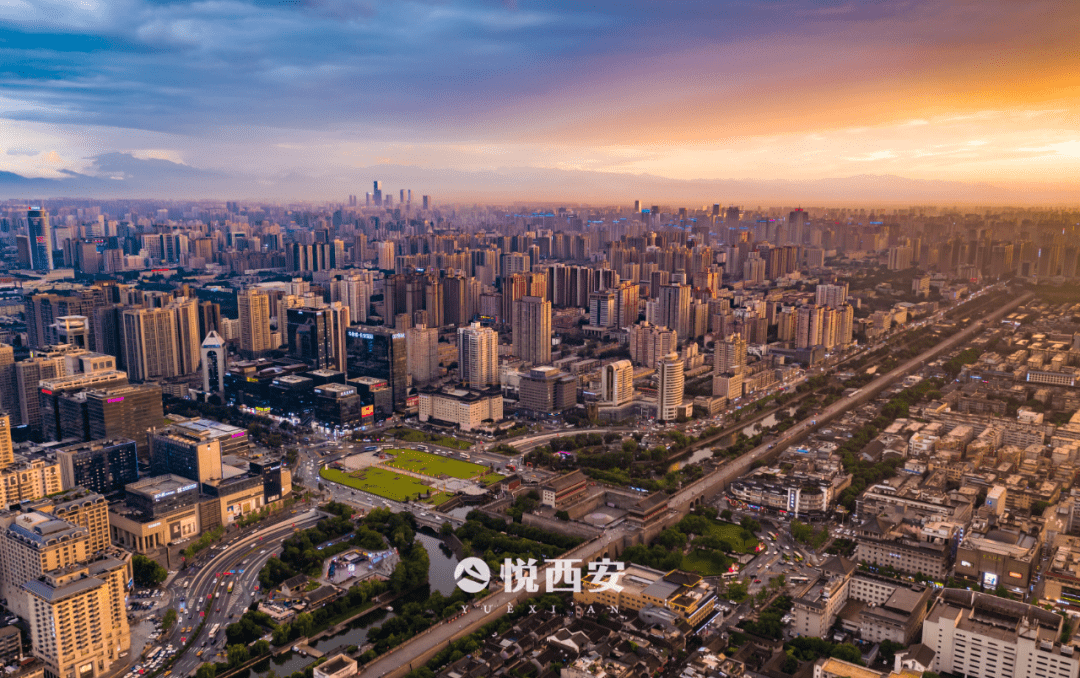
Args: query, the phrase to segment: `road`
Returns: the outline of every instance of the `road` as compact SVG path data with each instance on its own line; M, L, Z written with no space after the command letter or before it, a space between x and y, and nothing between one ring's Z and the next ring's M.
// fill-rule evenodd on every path
M190 637L183 629L198 627L205 615L206 624L189 651L178 656L172 668L174 675L192 676L200 664L213 658L214 653L225 646L224 628L240 617L257 595L258 574L267 560L278 552L282 541L292 534L295 529L310 527L325 514L313 509L295 514L294 520L265 528L222 544L197 571L190 567L174 578L171 589L175 606L178 610L182 599L187 612L179 616L176 629L158 644L181 648ZM214 643L209 642L209 632L214 624L220 624L219 634ZM234 594L226 594L227 586L231 580L234 586ZM237 573L231 577L217 577L229 570ZM201 658L195 655L200 650L204 650Z
M861 388L856 395L843 398L826 407L819 413L791 427L769 444L763 444L721 467L720 471L688 486L673 496L668 505L677 509L703 495L711 496L719 484L722 489L738 469L748 468L756 461L768 455L777 453L789 446L800 441L814 430L825 425L849 410L862 405L871 400L902 377L924 366L938 356L968 341L984 329L985 325L996 321L1033 297L1030 292L1015 299L986 317L982 322L977 322L903 363Z

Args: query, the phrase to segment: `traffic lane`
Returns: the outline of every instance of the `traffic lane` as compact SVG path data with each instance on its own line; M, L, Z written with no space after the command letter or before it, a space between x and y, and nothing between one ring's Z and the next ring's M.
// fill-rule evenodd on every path
M234 544L217 555L195 576L194 583L191 588L192 596L188 599L189 613L188 617L189 625L195 627L205 619L206 623L202 632L195 639L193 647L199 646L204 634L208 633L213 624L228 621L227 613L219 613L217 604L220 600L220 595L227 595L221 581L214 582L218 573L237 568L240 562L246 559L258 545L274 543L273 548L267 548L266 559L280 547L280 542L289 536L296 528L291 525L264 529L270 531L263 534L255 533ZM317 511L314 516L295 522L296 526L317 521L319 517ZM190 649L180 657L192 656L194 652ZM251 575L252 579L257 576L257 569Z

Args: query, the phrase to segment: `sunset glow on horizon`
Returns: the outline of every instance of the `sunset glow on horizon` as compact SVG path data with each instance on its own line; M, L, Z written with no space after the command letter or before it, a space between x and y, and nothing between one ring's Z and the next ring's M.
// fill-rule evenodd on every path
M0 97L0 170L28 179L107 179L121 191L127 186L172 185L186 195L282 193L282 186L313 186L337 196L358 180L349 172L381 165L410 167L436 173L449 195L478 195L468 173L535 170L534 185L497 193L508 198L541 197L558 192L550 171L641 174L666 180L814 181L868 175L992 185L1035 200L1080 201L1080 118L1080 54L1075 46L1080 7L1066 0L992 1L614 3L586 8L577 3L403 2L384 5L360 1L285 3L238 0L162 3L137 0L74 2L26 0L0 8L0 52L6 65Z

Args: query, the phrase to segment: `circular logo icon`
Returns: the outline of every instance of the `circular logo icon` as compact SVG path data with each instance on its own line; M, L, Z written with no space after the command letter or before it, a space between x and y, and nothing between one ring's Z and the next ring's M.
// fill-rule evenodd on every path
M455 569L454 577L457 581L457 587L468 593L477 593L486 588L490 580L490 569L486 562L476 557L468 557L461 561Z

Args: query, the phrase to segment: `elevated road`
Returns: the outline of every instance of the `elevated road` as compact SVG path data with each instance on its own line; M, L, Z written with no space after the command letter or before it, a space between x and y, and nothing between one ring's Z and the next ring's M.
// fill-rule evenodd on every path
M856 395L844 398L828 406L819 414L810 419L806 419L784 432L772 442L757 447L673 495L669 503L672 508L683 510L703 497L710 498L723 489L734 479L746 473L756 461L775 454L804 439L815 430L824 426L843 414L870 401L901 378L923 367L939 356L969 341L984 328L987 323L994 323L1033 297L1032 293L1026 293L966 328L913 358L905 362L861 388Z
M179 611L179 601L183 598L185 611L179 615L176 628L162 644L171 643L179 649L191 639L190 633L184 633L182 629L189 627L196 629L205 618L205 625L187 652L178 655L172 669L174 675L191 677L202 662L214 660L214 654L225 647L224 627L238 619L257 596L258 573L269 558L278 553L282 542L296 530L310 527L326 514L312 509L292 516L290 520L262 529L229 542L196 572L191 568L174 578L172 586L173 606ZM218 635L212 642L209 638L209 630L216 624L220 625ZM226 592L230 581L234 587L232 595ZM234 575L226 577L218 576L233 570ZM202 657L195 656L202 649Z

